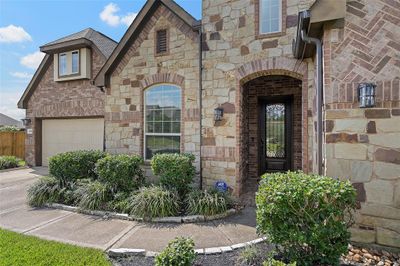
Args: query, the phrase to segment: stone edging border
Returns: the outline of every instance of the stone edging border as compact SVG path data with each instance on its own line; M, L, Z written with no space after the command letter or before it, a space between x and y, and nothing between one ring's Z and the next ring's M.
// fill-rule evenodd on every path
M199 255L205 255L220 254L234 251L235 250L243 248L266 241L266 237L258 238L257 239L242 243L236 244L230 246L212 247L211 248L195 249L195 253ZM153 257L157 256L160 252L147 251L144 249L136 249L119 248L115 249L110 249L106 252L110 258L118 258L132 256Z
M239 212L238 210L234 209L230 209L223 213L215 215L210 216L198 215L180 216L174 217L166 217L149 219L145 219L128 215L129 214L102 211L82 209L78 207L72 206L56 203L52 203L48 204L45 204L46 207L79 213L91 215L100 216L104 218L109 218L134 221L142 222L165 223L195 223L215 220L225 218L229 216L233 215Z

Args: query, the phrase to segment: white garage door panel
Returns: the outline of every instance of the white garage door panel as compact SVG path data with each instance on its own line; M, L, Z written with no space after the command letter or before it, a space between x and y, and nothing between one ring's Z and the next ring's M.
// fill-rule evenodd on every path
M77 150L86 150L90 149L97 150L103 150L104 126L104 119L56 119L52 120L42 120L42 164L47 167L49 157L62 152Z

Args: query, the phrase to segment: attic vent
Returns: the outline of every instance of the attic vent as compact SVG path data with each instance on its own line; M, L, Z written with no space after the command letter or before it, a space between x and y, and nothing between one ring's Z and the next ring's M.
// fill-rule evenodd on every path
M165 29L161 30L158 30L156 33L156 53L158 54L167 52L167 30Z

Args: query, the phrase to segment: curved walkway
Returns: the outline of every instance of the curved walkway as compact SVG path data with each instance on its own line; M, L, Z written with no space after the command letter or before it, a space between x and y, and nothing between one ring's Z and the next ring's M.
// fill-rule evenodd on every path
M97 217L53 209L33 209L26 205L26 190L39 176L47 174L47 168L38 167L17 170L5 171L0 172L0 227L29 235L34 235L46 239L107 250L113 248L143 249L157 252L162 250L170 240L178 236L193 237L197 249L225 246L229 246L253 240L259 237L256 233L255 210L251 208L244 209L241 214L220 220L196 224L160 224L140 223L132 221L115 220L113 219L107 220Z

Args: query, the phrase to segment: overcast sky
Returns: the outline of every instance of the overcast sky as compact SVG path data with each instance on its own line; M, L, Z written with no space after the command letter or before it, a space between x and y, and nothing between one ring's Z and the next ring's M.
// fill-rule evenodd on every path
M142 0L126 0L114 1L92 0L71 0L67 1L53 0L0 0L0 112L17 119L25 117L25 112L16 106L19 99L44 56L39 50L39 46L62 37L89 27L101 32L118 42L126 30L146 1ZM179 4L197 19L201 19L201 0L175 0Z

